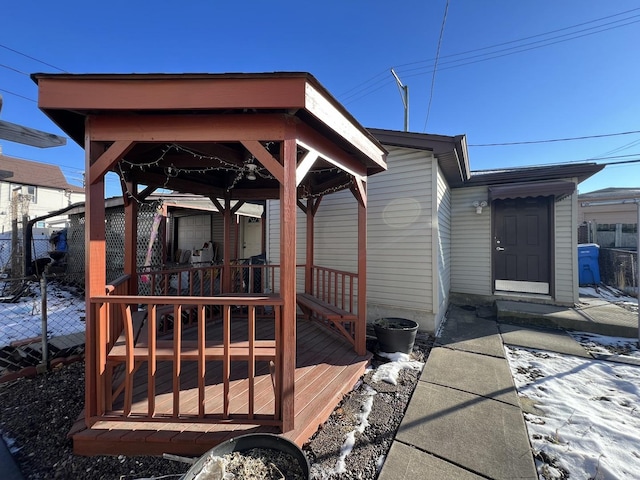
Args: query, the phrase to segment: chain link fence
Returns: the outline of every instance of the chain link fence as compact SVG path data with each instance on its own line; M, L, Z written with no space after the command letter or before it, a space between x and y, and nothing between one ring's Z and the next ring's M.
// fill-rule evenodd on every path
M600 248L598 261L600 272L601 282L619 289L630 295L637 295L638 289L638 252L624 249Z
M85 320L85 298L83 288L76 283L73 275L53 274L40 277L10 278L0 278L0 381L12 378L36 367L47 369L52 360L81 354L84 350Z

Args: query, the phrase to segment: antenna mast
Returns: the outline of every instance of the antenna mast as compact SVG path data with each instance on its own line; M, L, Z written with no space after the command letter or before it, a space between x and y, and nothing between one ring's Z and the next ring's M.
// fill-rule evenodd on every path
M401 96L404 108L404 131L408 133L408 115L409 107L408 90L408 86L403 85L401 81L396 73L392 67L390 70L395 79L399 89Z

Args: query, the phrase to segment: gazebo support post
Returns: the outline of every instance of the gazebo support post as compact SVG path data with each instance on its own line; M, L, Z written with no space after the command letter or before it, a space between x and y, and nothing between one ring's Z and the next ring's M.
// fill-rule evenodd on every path
M96 344L96 333L98 329L106 331L106 325L97 325L98 317L96 307L88 301L91 297L105 294L106 276L106 252L104 188L104 176L100 175L87 185L85 191L85 243L87 247L85 255L85 290L87 299L86 320L85 365L85 421L88 427L100 412L103 396L104 365L98 365L98 349L102 347ZM93 162L102 154L99 143L91 142L87 132L85 140L85 168L89 179ZM90 132L88 125L86 131Z
M358 324L356 329L355 348L358 355L366 355L367 298L366 294L367 254L367 206L366 183L358 178L354 190L354 194L358 202L358 273L357 298Z
M126 192L124 192L125 201L124 210L125 223L124 248L124 273L130 275L128 295L137 295L138 291L137 274L136 276L137 264L136 254L137 252L137 236L138 214L138 204L135 198L129 198L128 194L136 195L137 184L132 182L126 182Z
M229 191L225 192L223 217L224 230L223 235L223 260L222 293L231 293L232 290L231 285L231 240L232 218L230 194Z
M314 281L313 275L314 257L314 240L315 216L322 197L315 199L308 197L304 211L306 215L306 250L305 273L305 293L313 295Z
M294 406L295 396L294 388L296 357L296 222L297 215L296 174L296 141L293 135L287 135L281 146L281 156L284 169L284 178L280 185L280 213L281 225L280 266L281 270L280 279L280 293L284 303L283 308L281 334L280 342L282 354L280 361L281 379L280 385L281 389L282 423L284 432L294 429L294 420L295 410Z

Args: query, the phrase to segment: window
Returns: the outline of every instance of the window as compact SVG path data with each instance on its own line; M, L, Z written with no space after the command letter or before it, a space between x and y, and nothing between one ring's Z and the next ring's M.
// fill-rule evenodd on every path
M31 203L37 203L37 188L34 186L23 186L21 190L23 191L21 192L23 196L28 196Z

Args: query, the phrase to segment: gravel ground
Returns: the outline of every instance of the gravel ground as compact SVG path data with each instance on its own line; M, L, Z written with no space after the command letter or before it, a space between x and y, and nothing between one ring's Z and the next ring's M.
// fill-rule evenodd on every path
M189 465L156 457L112 457L108 456L86 457L73 455L71 440L65 437L82 409L84 398L84 362L76 362L30 379L21 379L0 385L0 429L26 479L119 479L178 478L189 469ZM309 460L316 478L363 479L376 478L419 378L420 371L404 369L400 372L397 385L372 381L372 372L368 372L359 383L343 400L303 449ZM365 396L371 396L369 388L376 390L368 419L368 425L362 433L356 433L353 450L345 459L346 473L332 474L338 461L347 435L357 427ZM433 342L433 337L418 333L412 358L425 362ZM376 340L370 337L367 348L375 350ZM376 356L373 363L374 368L385 360Z

